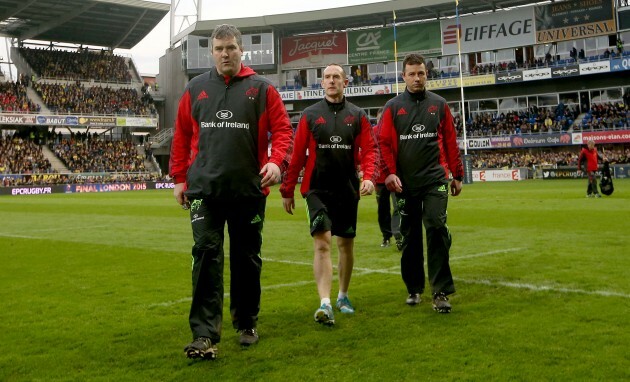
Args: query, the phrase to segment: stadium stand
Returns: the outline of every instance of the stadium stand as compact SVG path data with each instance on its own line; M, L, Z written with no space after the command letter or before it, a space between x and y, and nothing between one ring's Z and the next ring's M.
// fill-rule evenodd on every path
M141 97L136 89L128 88L122 88L114 89L101 85L86 87L78 81L76 83L54 84L36 82L33 86L51 112L57 113L80 114L112 114L135 115L155 115L157 112L151 99Z
M115 55L110 51L103 49L98 52L91 51L87 48L80 48L76 53L64 50L34 49L22 47L19 51L40 78L49 79L61 79L87 81L93 80L97 82L131 83L132 77L125 59L121 56Z
M34 138L27 138L16 135L14 136L8 136L0 137L0 174L32 174L47 173L51 172L51 163L43 156L41 146L36 144Z
M551 151L539 149L537 150L516 150L504 151L480 150L471 152L472 161L474 169L503 169L526 168L532 169L537 166L550 166L554 167L565 166L577 166L579 152L579 148L570 150L564 149ZM615 164L625 164L630 163L630 149L628 148L610 146L606 151L606 156L610 163Z
M20 80L17 82L9 81L0 83L0 112L15 113L15 112L19 113L40 112L41 106L33 101L27 96L27 92L26 90L27 86L24 81Z
M120 140L110 141L94 137L87 134L83 135L79 134L68 138L62 138L60 142L52 144L51 148L54 152L64 163L69 170L76 173L99 172L140 172L145 171L144 161L143 158L136 149L136 145L130 140Z

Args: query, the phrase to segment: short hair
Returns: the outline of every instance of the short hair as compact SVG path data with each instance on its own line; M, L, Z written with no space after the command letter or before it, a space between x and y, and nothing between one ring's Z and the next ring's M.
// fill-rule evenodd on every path
M329 67L332 66L336 66L340 68L342 73L342 78L346 79L347 77L347 75L344 68L341 64L335 63L331 63L325 66L324 70ZM323 76L323 71L322 74Z
M216 26L212 33L211 38L212 42L215 38L220 39L230 38L234 37L239 47L242 48L242 37L241 33L236 26L228 24L222 24Z
M407 65L418 65L425 64L426 67L425 59L422 55L414 53L410 53L405 56L403 60L402 66L403 72L404 74Z

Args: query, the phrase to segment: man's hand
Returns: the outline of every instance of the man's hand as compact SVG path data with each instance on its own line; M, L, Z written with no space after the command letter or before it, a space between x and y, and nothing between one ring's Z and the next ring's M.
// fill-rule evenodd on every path
M399 178L396 174L389 174L385 180L385 184L388 190L392 192L401 193L402 191L402 186L401 182Z
M283 206L286 212L292 215L293 215L293 210L295 207L295 202L293 197L289 198L284 198L282 199L283 203Z
M361 185L360 194L362 196L371 195L375 188L374 185L371 180L363 180Z
M279 167L275 163L269 162L263 166L259 174L264 176L261 180L261 185L264 189L264 187L268 187L280 182L281 178L281 172Z
M188 209L189 207L189 202L184 192L185 187L185 183L178 183L176 184L175 184L173 193L176 200L178 204L182 206L183 209Z
M458 180L453 180L450 185L451 193L452 196L457 196L461 193L462 187L462 182Z

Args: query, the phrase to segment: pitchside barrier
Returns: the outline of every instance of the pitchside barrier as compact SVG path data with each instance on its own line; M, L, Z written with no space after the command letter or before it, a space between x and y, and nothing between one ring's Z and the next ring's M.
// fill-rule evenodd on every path
M71 184L43 186L28 186L0 187L0 195L10 195L14 196L21 195L35 195L59 193L81 193L104 192L133 191L161 189L174 189L174 183L170 182L156 182L149 181L145 182L129 182L111 183L89 184Z
M4 187L0 187L0 195L35 195L59 193L81 193L104 192L133 191L164 189L174 189L174 183L170 182L140 181L133 182L99 183L81 184L43 185ZM517 168L508 170L490 169L472 170L472 182L518 181L532 178L533 170L526 168ZM542 179L570 179L585 178L585 173L578 174L577 167L568 167L546 168L538 169ZM615 179L630 178L630 164L610 166Z
M569 179L586 178L586 174L583 170L580 174L576 166L559 166L554 168L550 167L540 169L542 179L552 180L553 179ZM613 178L619 179L630 178L630 164L618 164L610 166ZM598 172L598 176L602 175Z

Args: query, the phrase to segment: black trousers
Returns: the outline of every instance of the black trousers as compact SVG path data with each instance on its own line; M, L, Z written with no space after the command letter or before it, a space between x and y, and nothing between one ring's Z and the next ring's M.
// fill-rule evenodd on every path
M400 235L400 215L398 210L396 194L388 190L384 184L377 184L376 187L377 212L379 228L384 239L389 239L393 236L397 239ZM393 206L393 213L392 210L392 204Z
M256 327L260 305L261 286L260 279L262 260L260 256L266 199L260 198L229 200L198 199L191 202L190 213L194 243L192 250L192 300L189 318L193 339L200 337L209 337L214 344L220 342L222 325L224 288L223 280L224 262L224 227L227 222L230 247L230 308L233 327L238 330Z
M596 172L592 171L588 171L587 174L588 178L587 195L595 194L599 194L597 182Z
M398 194L401 219L401 233L403 237L401 263L401 272L403 280L409 293L423 293L425 286L425 281L422 225L424 224L427 240L427 260L428 276L432 294L441 293L448 295L454 293L455 289L449 262L449 252L451 245L451 237L447 224L448 184L434 184L412 194Z

